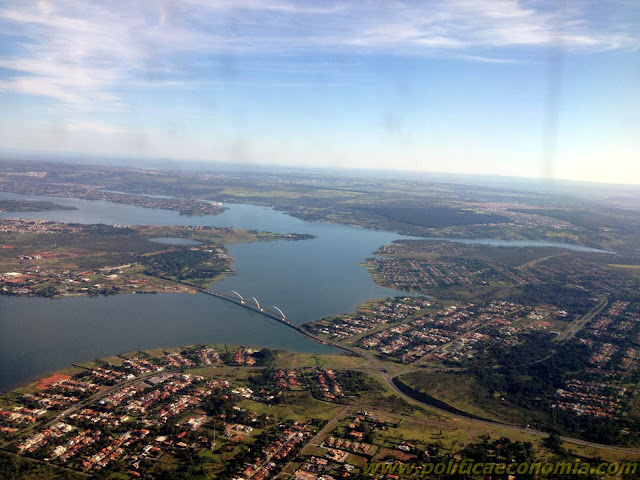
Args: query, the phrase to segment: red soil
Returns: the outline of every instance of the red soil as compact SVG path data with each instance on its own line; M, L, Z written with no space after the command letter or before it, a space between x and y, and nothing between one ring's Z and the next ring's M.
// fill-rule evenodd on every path
M37 389L42 390L49 388L51 385L57 381L62 380L70 379L71 377L70 375L60 374L53 374L52 376L38 380L36 386Z

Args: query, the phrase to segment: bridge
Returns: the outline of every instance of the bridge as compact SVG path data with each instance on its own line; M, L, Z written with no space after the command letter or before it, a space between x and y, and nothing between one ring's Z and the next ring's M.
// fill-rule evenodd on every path
M235 304L275 320L295 330L302 335L318 343L325 345L331 345L345 351L353 353L351 348L332 344L316 336L299 325L291 322L280 308L274 305L268 306L262 306L255 297L251 297L247 300L242 295L235 291L219 292L209 289L199 288L200 292Z
M150 272L146 274L171 282L186 286L205 294L210 295L235 304L248 309L265 316L276 320L319 343L328 344L323 340L319 339L296 324L289 321L283 311L278 307L274 305L268 306L262 306L254 296L247 300L239 293L235 291L219 292L211 289L201 288L189 283L174 279ZM150 265L140 255L138 258L143 264Z
M290 327L300 330L299 326L290 322L282 310L278 307L274 305L268 306L262 306L255 297L250 297L249 299L245 299L241 294L235 291L219 292L209 289L199 289L201 293L204 293L238 305L265 316L276 320Z
M347 352L356 353L350 347L342 346L332 342L328 342L306 330L299 325L291 322L280 308L274 305L266 306L261 305L255 297L250 297L249 301L236 291L220 292L211 289L201 288L191 284L182 281L151 273L146 274L174 283L180 284L203 293L235 304L277 321L295 330L302 335L318 343L325 345L330 345Z
M352 354L361 355L350 347L327 341L317 336L298 325L289 321L281 309L274 305L266 307L262 306L254 296L247 300L236 291L218 292L210 289L196 288L199 292L219 298L273 319L296 331L300 334L319 344L331 346Z

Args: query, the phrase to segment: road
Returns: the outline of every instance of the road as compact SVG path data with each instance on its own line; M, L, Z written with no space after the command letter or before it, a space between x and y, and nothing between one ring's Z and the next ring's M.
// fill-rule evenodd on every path
M327 436L337 428L340 418L348 411L355 409L357 407L350 405L348 405L343 408L339 410L330 418L328 422L306 445L304 451L310 446L320 446L324 440L325 437Z
M346 347L335 342L323 340L323 343L332 346L346 350L355 355L365 358L371 366L368 370L365 364L357 369L365 371L370 370L377 371L385 382L397 395L410 401L421 405L429 409L449 416L458 417L462 417L466 420L477 425L495 426L499 426L500 428L542 437L548 437L549 433L533 429L486 419L482 420L475 418L470 414L455 414L428 404L417 399L399 390L388 373L386 368L373 356L351 347ZM638 454L640 449L613 446L590 442L575 438L561 436L563 441L577 445L585 446L608 450ZM589 314L590 318L602 309L606 304L601 303ZM311 334L309 338L315 338Z
M467 420L478 425L496 426L518 432L525 433L537 436L546 437L550 434L530 428L520 427L513 425L490 420L482 420L465 415L455 415L450 412L433 406L412 397L399 390L387 373L382 369L380 373L385 381L392 389L398 395L425 406L430 409L444 414L448 416L458 416L463 417ZM561 436L560 438L567 443L621 452L632 453L636 454L640 453L640 449L612 446L590 442L574 438Z
M94 403L109 394L130 385L144 380L153 376L158 375L158 372L151 372L142 374L133 379L118 383L113 386L98 392L91 396L74 404L70 407L54 415L44 423L37 422L27 427L21 431L21 434L27 434L36 428L42 430L58 422L63 421L65 417Z
M593 317L601 312L608 304L608 297L600 297L600 303L580 319L573 323L569 329L564 334L560 336L560 339L567 340L573 338Z
M401 397L430 409L449 416L459 416L478 425L497 426L501 428L543 437L547 437L550 433L491 420L480 420L475 418L470 414L462 414L456 415L423 402L399 390L393 382L386 370L375 357L355 348L330 340L323 339L307 331L302 327L288 321L283 323L308 338L318 343L330 346L357 356L363 357L371 364L371 369L379 372L382 378L393 391ZM563 441L574 444L608 450L638 454L640 449L611 446L582 440L570 437L561 437ZM568 339L573 336L592 318L605 308L609 301L605 296L598 305L578 321L578 328L567 331ZM366 365L359 368L366 371Z
M354 410L355 406L348 405L343 408L335 412L330 418L326 425L313 437L308 441L300 452L300 455L307 454L310 448L320 446L326 437L338 427L340 421L345 413ZM291 477L292 474L284 473L289 471L292 464L297 462L293 459L285 465L279 474L274 478L279 479L287 477Z
M247 477L247 480L249 480L256 476L260 471L262 471L275 455L279 453L282 449L286 447L288 443L297 433L295 432L290 434L278 449L268 455L266 459L262 463L260 467L252 474Z

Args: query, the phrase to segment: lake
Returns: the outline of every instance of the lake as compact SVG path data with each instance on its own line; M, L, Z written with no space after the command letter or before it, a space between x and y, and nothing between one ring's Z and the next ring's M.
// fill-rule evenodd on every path
M54 300L35 298L0 297L0 390L4 390L50 371L97 357L143 349L200 343L227 343L248 346L282 348L300 352L332 352L330 348L315 343L276 321L219 299L202 294L129 294L107 297L70 297ZM369 299L400 295L398 291L375 285L367 271L360 264L380 246L405 237L395 233L333 224L306 222L269 208L242 204L227 204L228 210L217 216L182 216L175 212L122 205L101 201L19 195L0 192L0 199L47 200L75 207L79 210L0 213L0 218L26 218L66 222L129 225L191 225L226 226L275 232L311 234L317 238L301 241L258 242L228 246L237 274L225 277L213 287L219 292L235 290L246 298L256 297L261 305L277 305L293 323L301 324L331 315L353 311L357 305ZM545 242L513 242L480 240L475 242L520 246L555 246ZM584 251L598 251L582 247L560 244L561 247Z

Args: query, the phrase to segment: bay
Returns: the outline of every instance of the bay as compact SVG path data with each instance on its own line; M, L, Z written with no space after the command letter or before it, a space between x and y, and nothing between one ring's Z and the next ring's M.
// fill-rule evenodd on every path
M201 343L227 343L247 346L281 348L299 352L332 352L331 348L315 343L276 321L211 296L172 293L152 295L131 294L106 297L70 297L59 299L0 297L0 390L4 390L50 371L97 357L142 349ZM108 202L65 198L21 195L0 192L0 199L50 200L60 204L74 206L77 210L0 213L0 218L26 218L75 223L99 223L121 225L179 225L226 226L283 233L297 233L315 235L312 240L263 242L231 245L227 248L233 259L236 273L214 284L215 290L222 292L235 290L246 298L255 297L264 306L275 305L284 311L290 321L301 324L330 315L352 312L358 304L370 299L401 295L398 291L376 285L361 263L381 246L406 237L394 233L341 225L303 221L269 208L244 204L227 204L228 210L217 216L182 216L175 212L116 204ZM447 239L453 241L509 246L555 246L583 251L599 251L579 246L531 241L471 240Z

